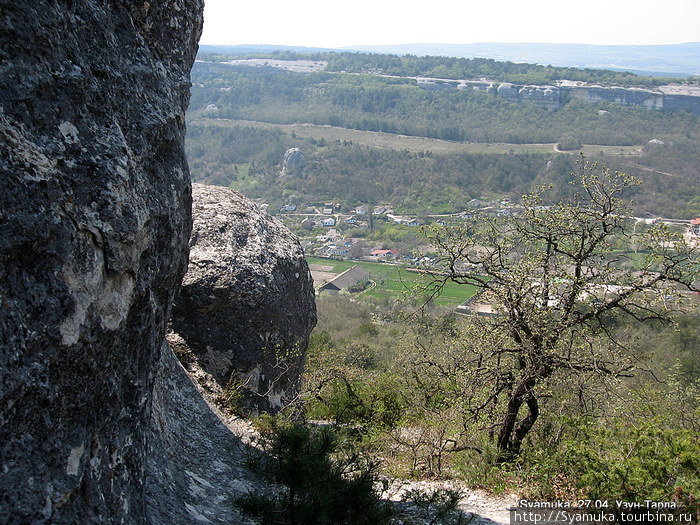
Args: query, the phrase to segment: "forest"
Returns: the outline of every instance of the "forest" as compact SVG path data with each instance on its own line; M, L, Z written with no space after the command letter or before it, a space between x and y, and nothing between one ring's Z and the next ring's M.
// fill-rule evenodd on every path
M301 74L270 67L233 66L219 63L197 63L193 71L192 101L188 117L187 152L194 179L230 186L279 206L292 194L307 200L339 199L349 203L386 202L411 214L460 210L471 198L517 196L540 182L561 185L571 171L576 150L583 148L644 181L642 188L634 195L636 213L688 219L700 215L700 198L696 189L700 174L700 129L697 115L683 112L666 112L608 104L593 104L572 100L555 112L534 105L513 103L481 91L465 90L430 91L419 88L412 80L365 74L322 72ZM337 136L342 129L384 133L397 137L431 138L454 144L498 145L498 151L458 153L434 152L430 144L421 152L354 142ZM451 64L473 64L465 59L429 58L417 60L382 55L334 54L335 60L348 60L357 65L384 60L392 64L410 64L397 73L428 73L411 67L447 67ZM307 165L302 176L277 179L285 149L299 147L306 155ZM283 128L256 127L255 123L313 125L325 135L315 139ZM495 63L506 70L527 69L525 65ZM536 144L538 152L523 152L520 148ZM302 55L284 54L280 56L298 59Z
M301 122L454 140L521 143L556 142L572 133L585 144L643 144L652 138L676 136L697 138L697 116L682 113L658 112L609 104L593 105L578 101L571 101L558 111L551 112L532 105L513 103L480 91L468 90L429 91L420 88L411 80L358 74L321 72L302 74L277 69L197 63L193 71L193 88L190 112L194 117L210 104L216 105L218 118L236 118L280 123Z
M460 211L474 198L507 196L517 198L536 184L553 184L562 192L567 192L569 176L575 165L576 155L548 153L520 153L494 154L486 153L437 155L430 152L414 152L374 148L353 144L296 137L281 130L268 130L245 125L221 126L200 125L196 122L190 124L187 137L187 152L194 179L227 186L275 205L285 204L290 195L297 195L299 200L342 200L349 206L386 202L407 213L442 213ZM678 218L692 218L700 215L700 197L693 182L700 174L700 152L689 139L673 143L645 147L645 155L631 158L603 157L612 165L638 176L645 183L633 192L636 213L643 215L649 213ZM291 147L300 148L306 155L307 163L302 176L279 178L283 153ZM678 177L669 177L653 170L674 172Z

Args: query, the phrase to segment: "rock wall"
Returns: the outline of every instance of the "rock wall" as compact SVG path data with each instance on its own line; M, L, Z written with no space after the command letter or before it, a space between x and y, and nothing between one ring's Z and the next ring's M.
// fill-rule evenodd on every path
M236 499L252 491L258 494L269 489L249 471L248 465L253 455L260 452L250 444L254 436L245 421L229 419L228 427L222 421L225 417L219 413L214 413L168 346L164 345L157 371L157 378L153 394L153 410L148 440L149 447L146 484L148 522L154 525L189 525L195 523L204 523L226 525L251 523L236 506Z
M189 100L189 74L201 28L202 0L165 0L158 2L83 0L64 2L2 2L0 21L0 171L3 186L0 195L0 334L0 523L146 523L147 432L152 408L152 392L173 296L186 268L190 227L190 180L182 146L185 130L184 112Z
M647 89L591 86L552 86L522 85L507 83L495 84L477 81L416 78L417 85L425 90L470 89L486 92L514 103L529 103L551 110L559 109L572 99L588 102L605 102L628 106L635 106L664 111L685 111L700 114L700 96L670 94Z
M653 109L661 110L666 109L664 101L668 98L673 98L675 95L665 95L647 90L635 89L596 87L565 87L563 89L567 97L589 102L605 102L628 106L638 106ZM700 111L700 99L698 99L698 106L697 110Z
M193 227L190 245L190 264L173 310L171 344L189 371L201 378L201 383L216 397L221 397L228 386L243 411L255 413L264 410L279 410L297 397L308 337L316 322L313 283L299 243L286 227L236 192L221 187L193 184Z

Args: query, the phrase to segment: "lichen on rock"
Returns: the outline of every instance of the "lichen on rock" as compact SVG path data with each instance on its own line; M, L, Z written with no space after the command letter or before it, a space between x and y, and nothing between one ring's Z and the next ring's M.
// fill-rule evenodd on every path
M250 437L216 416L164 341L173 301L187 267L191 226L191 187L184 153L185 113L189 98L189 76L201 30L202 0L166 0L162 2L108 2L104 0L50 1L3 3L0 19L0 225L0 523L64 524L111 523L132 524L247 523L233 503L248 490L266 490L246 468L245 455ZM241 196L223 189L196 188L196 225L192 239L192 263L174 322L189 356L225 387L232 375L242 374L255 406L274 409L296 394L306 340L315 320L311 279L300 247L287 230Z
M147 523L145 490L147 433L151 412L151 394L173 297L186 268L190 227L190 183L183 145L185 130L184 114L189 100L189 75L201 29L202 0L168 0L161 2L109 2L102 0L55 2L40 1L3 3L0 19L0 165L0 363L0 523Z

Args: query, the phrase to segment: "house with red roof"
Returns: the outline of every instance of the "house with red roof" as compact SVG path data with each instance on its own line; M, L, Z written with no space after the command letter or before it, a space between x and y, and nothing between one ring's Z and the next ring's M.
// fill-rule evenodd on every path
M696 243L700 243L700 218L695 218L690 221L690 225L687 231L686 236L689 242Z
M386 250L374 250L369 254L373 257L379 259L393 258L399 255L399 251L388 249Z

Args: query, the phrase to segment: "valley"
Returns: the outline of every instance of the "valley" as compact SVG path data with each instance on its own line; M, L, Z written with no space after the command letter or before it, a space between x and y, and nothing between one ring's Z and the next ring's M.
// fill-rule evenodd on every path
M530 144L515 143L459 142L426 137L402 135L375 131L366 131L327 125L318 125L306 123L281 124L236 119L202 118L191 121L188 125L198 127L247 127L271 130L280 130L288 135L330 143L350 145L354 144L374 148L384 148L415 153L429 151L435 154L474 153L495 154L522 153L548 153L552 152L573 154L579 151L563 151L558 147L558 143ZM582 145L581 151L586 155L625 156L642 154L643 145L620 146L598 145Z
M627 72L546 67L476 59L285 51L245 55L202 55L194 68L186 148L193 179L234 189L250 197L298 236L314 283L318 322L310 337L300 397L277 416L257 418L253 424L275 436L304 427L310 439L330 428L356 457L369 457L385 481L420 490L391 498L405 510L425 509L424 523L461 523L471 511L504 523L516 495L539 501L612 498L672 498L671 484L683 505L694 505L696 463L681 464L673 450L697 461L697 417L686 414L699 375L698 346L697 246L700 241L700 131L695 80L640 76ZM296 427L293 419L300 405L311 425ZM674 474L657 470L659 453Z
M426 215L464 211L471 200L516 199L536 184L554 184L563 196L579 153L640 178L644 185L630 190L637 216L690 219L700 215L700 198L696 189L700 180L700 136L697 115L684 111L662 111L619 104L603 99L587 102L571 96L555 111L535 102L523 103L508 97L505 88L495 95L483 90L442 88L437 79L455 87L466 74L487 76L500 86L519 81L563 83L568 76L573 90L586 83L605 85L626 84L634 94L651 90L687 88L680 81L593 70L570 70L490 61L425 57L399 57L346 53L320 54L279 53L259 56L202 55L193 70L192 104L188 116L188 156L195 180L229 186L270 205L273 210L293 202L343 200L348 206L385 202L402 214ZM279 178L285 151L298 148L306 158L305 168L293 175ZM284 64L310 64L323 69L301 72L285 69ZM260 67L241 65L252 61Z

